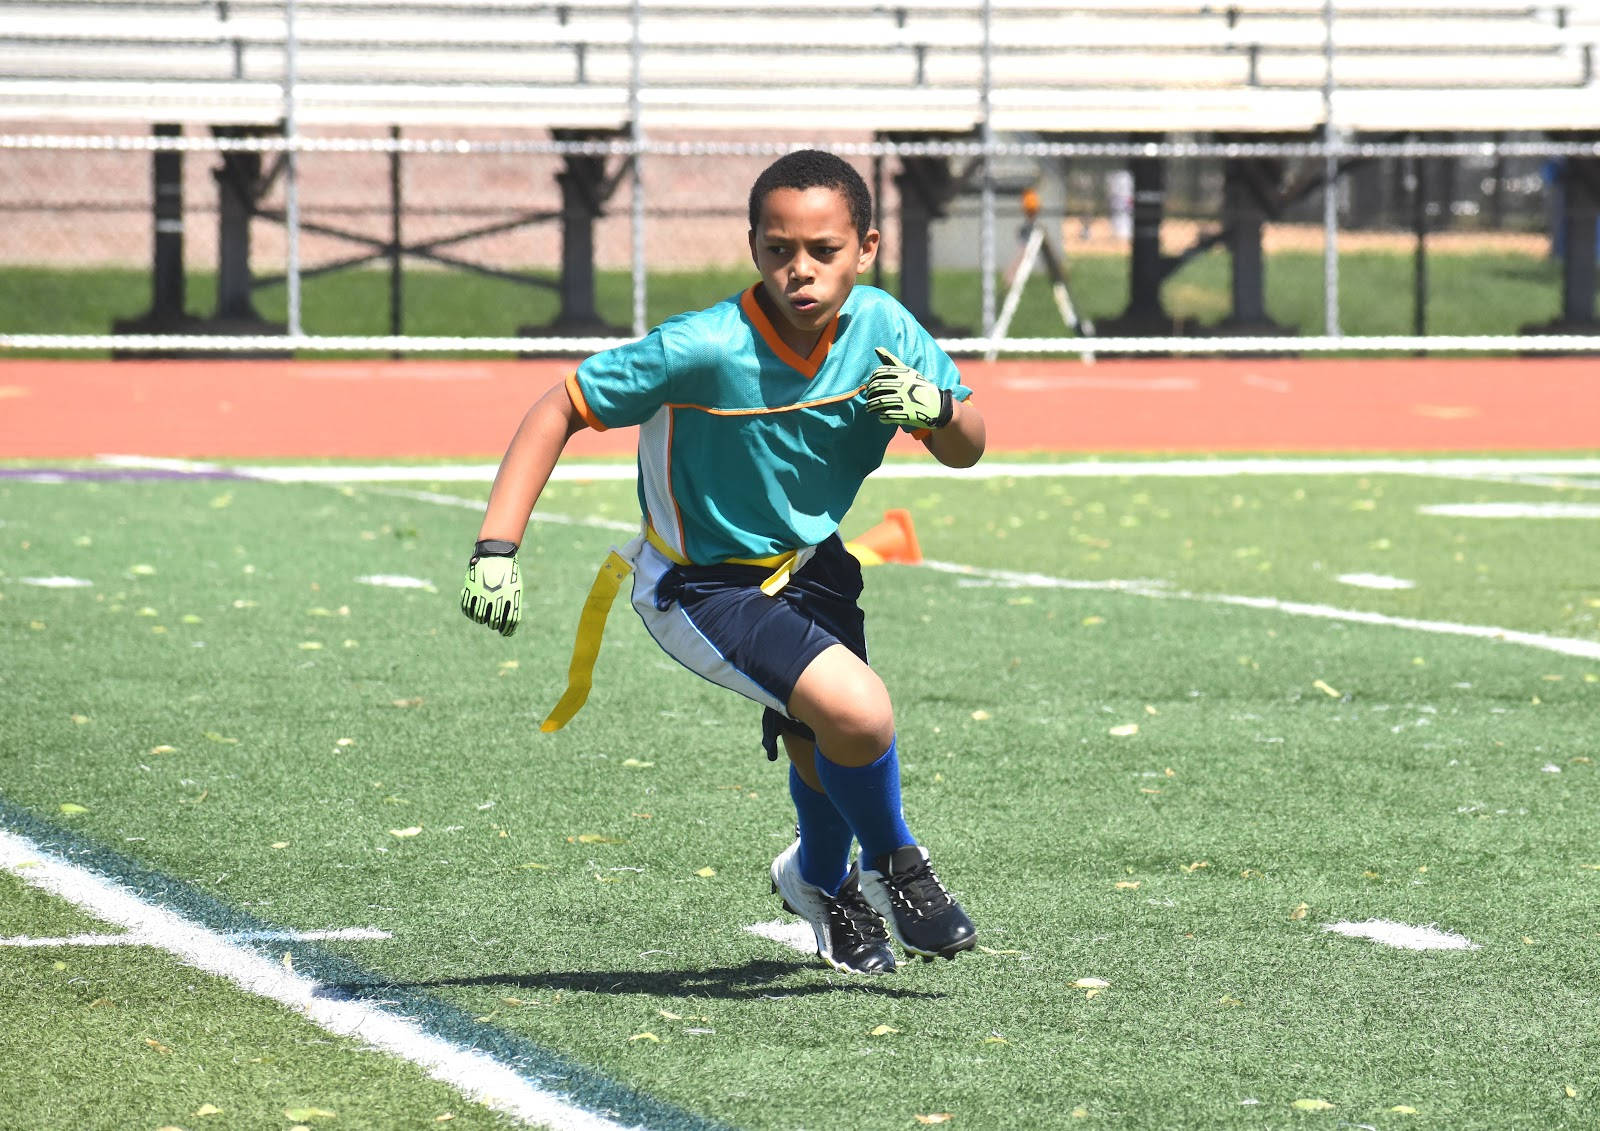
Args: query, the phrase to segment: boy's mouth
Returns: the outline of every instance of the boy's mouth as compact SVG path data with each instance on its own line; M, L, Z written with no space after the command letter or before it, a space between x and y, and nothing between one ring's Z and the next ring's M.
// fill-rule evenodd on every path
M792 309L801 314L811 313L820 307L819 301L809 296L791 296L788 301Z

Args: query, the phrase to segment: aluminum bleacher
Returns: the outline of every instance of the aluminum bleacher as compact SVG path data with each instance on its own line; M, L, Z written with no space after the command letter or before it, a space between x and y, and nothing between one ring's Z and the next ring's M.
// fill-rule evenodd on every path
M284 0L0 0L0 133L34 130L81 134L145 124L169 138L195 127L246 140L283 131L292 101L294 127L324 139L379 126L446 141L466 130L548 131L561 141L697 134L751 142L777 135L835 138L862 133L896 141L1013 137L1142 141L1178 133L1277 142L1322 139L1331 124L1343 139L1547 133L1564 138L1600 138L1600 88L1593 59L1600 36L1600 0L1521 4L1505 0L1340 0L1330 24L1321 0L1109 0L1074 5L1015 0L978 0L823 0L804 8L786 0L746 0L735 11L700 0L294 0L292 22ZM599 156L562 150L562 326L595 329L590 226L620 180ZM903 299L927 318L927 231L959 187L946 158L898 153ZM1273 211L1271 159L1228 159L1229 252L1235 256L1235 321L1248 327L1261 321L1260 222ZM1133 333L1160 333L1159 286L1171 264L1160 252L1160 161L1134 158L1133 294L1126 323ZM248 310L248 240L237 233L254 213L261 153L226 153L223 208L223 289ZM1568 201L1600 196L1600 158L1569 162ZM1588 276L1568 281L1569 311L1592 312L1593 266Z
M982 121L983 36L978 4L836 0L806 8L765 0L741 4L739 15L693 0L643 0L640 28L638 115L643 129L859 129L970 131ZM1324 32L1320 2L1238 0L1233 4L1115 2L1074 6L1000 0L991 5L991 127L997 131L1124 133L1154 129L1276 133L1317 128L1323 118ZM295 19L295 117L305 125L496 126L616 129L629 124L634 43L630 2L510 3L499 0L297 0ZM282 119L287 52L285 6L277 0L0 0L0 116L13 120L270 124ZM1600 20L1590 4L1521 5L1485 0L1342 0L1334 26L1335 119L1354 130L1600 127L1593 61Z

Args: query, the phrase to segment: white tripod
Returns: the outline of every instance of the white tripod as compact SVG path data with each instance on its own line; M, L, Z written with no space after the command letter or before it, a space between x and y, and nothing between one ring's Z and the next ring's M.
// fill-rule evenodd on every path
M1010 285L995 326L985 360L993 361L1015 314L1025 285L1042 253L1050 277L1053 298L1065 326L1081 337L1092 337L1095 331L1091 320L1078 315L1069 293L1062 259L1046 239L1044 227L1038 222L1036 199L1029 194L1023 198L1027 223L1023 231L1025 237L1022 249L1012 268ZM1080 353L1085 363L1094 363L1092 349L1086 346Z

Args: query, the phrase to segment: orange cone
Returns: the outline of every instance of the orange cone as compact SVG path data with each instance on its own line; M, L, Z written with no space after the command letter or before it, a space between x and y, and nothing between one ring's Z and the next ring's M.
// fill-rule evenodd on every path
M923 560L910 512L904 509L892 509L885 512L883 521L853 540L846 542L846 548L864 566L892 563L911 565L921 564Z

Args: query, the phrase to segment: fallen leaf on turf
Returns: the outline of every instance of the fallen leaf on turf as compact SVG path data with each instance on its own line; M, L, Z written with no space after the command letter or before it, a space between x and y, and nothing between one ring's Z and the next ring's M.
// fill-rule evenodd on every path
M599 834L581 834L575 837L567 837L568 843L592 844L609 844L613 845L627 843L623 839L611 837Z
M1191 874L1196 871L1209 867L1209 861L1205 860L1200 860L1184 866L1180 866L1181 871Z
M288 847L290 842L281 841L271 843L270 848L276 850L280 850Z
M147 564L137 564L131 567L130 572L137 576L150 576L156 573L155 567Z
M538 862L527 862L518 866L520 870L547 870L549 866Z
M1071 1114L1073 1118L1080 1119L1087 1118L1089 1113L1084 1107L1075 1107Z
M645 768L652 768L656 763L649 761L642 761L636 758L629 758L624 760L622 764L626 767Z
M1004 1037L998 1034L992 1034L984 1039L984 1044L1009 1044L1009 1041Z
M700 877L707 878L713 877L717 874L714 868L707 866L696 870L695 874Z
M421 697L414 697L405 699L395 699L391 701L391 705L398 708L410 708L422 705L424 701Z
M225 736L215 731L204 732L204 737L210 741L223 744L238 744L240 740L238 738Z
M161 1054L166 1055L171 1055L172 1049L154 1038L145 1038L144 1043Z
M634 1035L628 1038L629 1042L645 1040L655 1043L660 1043L660 1038L652 1032L645 1031Z
M337 1117L334 1111L317 1107L300 1107L285 1109L284 1115L295 1121L303 1121L312 1119L323 1118L331 1119Z
M1295 907L1288 916L1291 921L1298 921L1306 919L1309 909L1308 904L1302 902Z
M1417 1114L1417 1109L1407 1105L1396 1105L1387 1110L1392 1113L1401 1114Z
M1564 1092L1567 1098L1576 1099L1579 1095L1579 1091L1570 1085L1564 1085Z
M1124 724L1111 727L1108 732L1111 736L1125 737L1137 734L1139 730L1138 724Z
M972 712L970 717L976 721L987 721L992 717L989 712L981 709Z
M1329 685L1321 679L1318 679L1313 682L1313 687L1322 692L1330 697L1337 698L1341 696L1340 692Z
M886 1024L881 1024L869 1031L869 1036L879 1037L894 1034L900 1032L900 1030Z
M150 752L153 755L163 755L175 753L178 748L164 744L153 747Z
M663 1009L658 1009L657 1012L662 1018L673 1021L680 1021L684 1017Z
M1135 890L1139 889L1141 885L1141 881L1119 881L1114 884L1115 888L1122 890Z
M450 1112L445 1112L435 1117L434 1122L439 1123L451 1121L455 1118L454 1114Z
M388 830L390 835L399 838L409 838L419 835L422 830L421 826L412 826L402 829L392 829Z
M315 641L306 641L300 643L297 647L301 650L320 650L324 647L322 643Z
M1318 1098L1304 1098L1293 1101L1291 1106L1301 1111L1324 1111L1333 1109L1335 1105L1328 1101Z
M1075 988L1086 989L1102 989L1109 988L1110 983L1102 979L1094 977L1086 977L1075 980L1071 985Z
M927 1125L942 1124L951 1121L954 1117L952 1113L932 1113L928 1114L918 1114L914 1115L914 1119L918 1122Z
M1104 618L1097 615L1091 615L1082 619L1081 624L1086 627L1091 627L1105 623Z
M293 957L291 951L285 951L282 956L281 962L285 970L293 971Z
M1231 996L1225 995L1218 1000L1218 1005L1225 1008L1232 1008L1241 1006L1243 1002Z
M68 803L60 804L60 812L65 815L74 815L83 814L89 812L88 808L76 803Z
M996 949L980 944L976 948L981 952L990 955L1000 956L1019 955L1024 952L1012 949Z
M76 725L85 725L91 721L90 717L82 714L72 714L70 717L72 722Z
M203 1103L193 1114L198 1117L208 1116L223 1113L221 1109L209 1103Z

